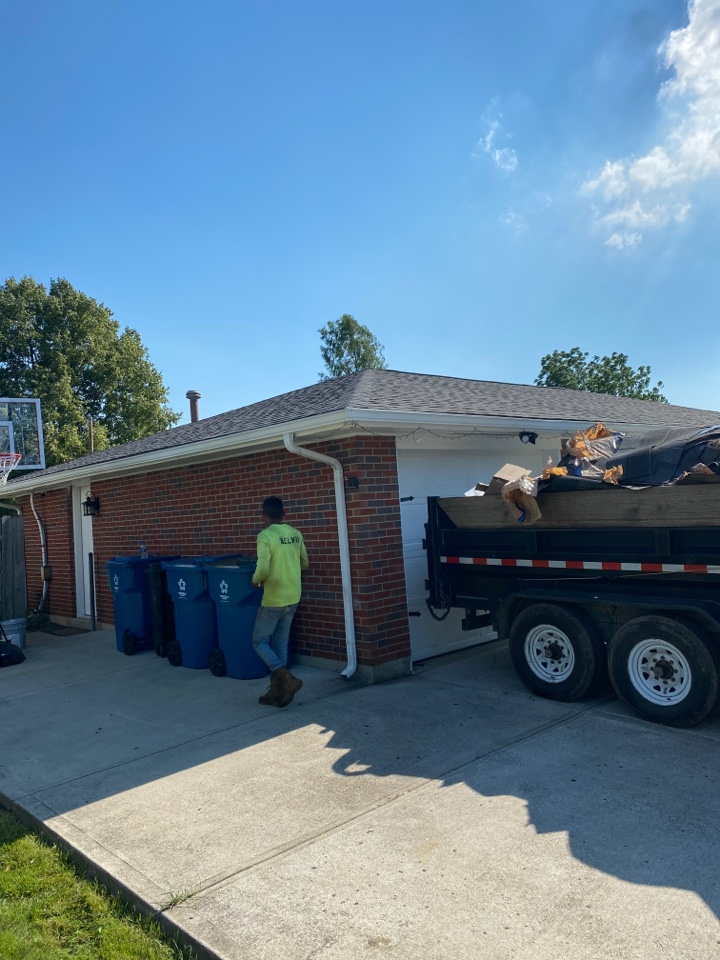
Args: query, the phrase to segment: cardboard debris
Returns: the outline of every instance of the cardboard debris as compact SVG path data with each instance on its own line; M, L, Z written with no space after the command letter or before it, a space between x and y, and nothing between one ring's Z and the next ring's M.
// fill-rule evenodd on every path
M531 471L513 464L505 464L502 468L495 473L486 491L486 495L501 495L503 487L508 483L512 483L522 478L531 476Z
M481 483L477 483L474 487L464 493L464 496L469 497L477 497L484 496L488 489L488 485Z
M511 513L518 522L529 524L537 522L542 515L537 503L538 481L526 475L504 485L502 489L502 498L510 509Z

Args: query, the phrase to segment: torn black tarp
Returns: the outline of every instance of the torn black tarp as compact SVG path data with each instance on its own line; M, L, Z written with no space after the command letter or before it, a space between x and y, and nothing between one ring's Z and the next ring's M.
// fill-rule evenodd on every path
M673 428L649 432L643 435L632 437L625 436L617 453L607 460L607 468L622 467L621 485L643 485L658 486L675 482L700 464L707 466L714 473L720 473L720 424L702 428Z

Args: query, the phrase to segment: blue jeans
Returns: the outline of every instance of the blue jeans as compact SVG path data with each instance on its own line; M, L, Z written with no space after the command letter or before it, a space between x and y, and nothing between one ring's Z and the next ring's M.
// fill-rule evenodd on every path
M287 666L290 628L298 603L289 606L279 607L271 607L261 606L258 611L252 638L253 648L272 673L278 668Z

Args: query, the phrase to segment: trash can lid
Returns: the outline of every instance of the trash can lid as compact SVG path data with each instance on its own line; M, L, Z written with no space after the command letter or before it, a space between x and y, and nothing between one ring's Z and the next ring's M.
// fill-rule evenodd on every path
M256 563L257 557L249 555L236 555L227 557L209 557L203 559L203 565L207 567L211 566L214 568L233 569L247 565Z
M107 562L107 565L114 564L120 566L130 566L142 564L146 564L152 562L164 562L179 559L179 555L149 555L145 558L138 555L125 556L113 557Z

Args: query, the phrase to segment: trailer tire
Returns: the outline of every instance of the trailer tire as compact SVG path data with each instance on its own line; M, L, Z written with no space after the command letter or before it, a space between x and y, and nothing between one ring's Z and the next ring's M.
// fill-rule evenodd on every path
M644 616L633 619L619 628L610 642L609 663L611 681L617 693L632 709L653 721L676 727L693 727L710 715L717 703L720 684L720 661L717 653L698 628L681 620L664 616Z
M510 654L517 674L528 689L542 697L563 701L574 701L585 695L604 678L606 670L606 656L604 644L589 620L580 613L554 604L538 603L523 610L513 622L509 636Z

